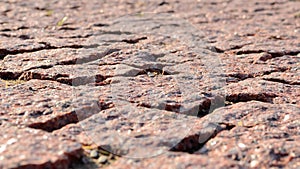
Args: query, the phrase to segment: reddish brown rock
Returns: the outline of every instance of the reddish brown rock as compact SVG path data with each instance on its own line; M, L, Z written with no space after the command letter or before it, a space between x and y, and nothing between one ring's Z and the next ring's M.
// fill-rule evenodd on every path
M207 115L208 121L214 121L220 123L235 125L231 130L223 130L215 137L207 142L205 146L198 152L201 154L206 154L213 157L222 154L222 156L229 158L238 162L244 166L254 168L259 167L259 168L271 166L278 167L287 166L291 168L297 168L299 165L299 157L300 151L297 149L298 145L300 123L299 122L300 110L297 106L289 104L280 104L280 106L272 104L253 101L251 102L240 103L216 110L213 114Z
M211 138L192 155L183 153L165 153L159 156L143 159L128 159L124 157L113 164L109 167L124 168L130 167L135 168L145 167L150 168L155 168L159 167L166 168L174 168L178 167L187 168L196 168L200 166L208 168L218 168L229 167L236 168L240 167L255 168L257 167L262 168L270 166L277 167L287 166L291 168L297 168L299 165L299 153L298 146L299 124L298 120L300 109L292 105L280 105L282 106L279 110L277 105L253 101L251 102L240 103L219 109L197 121L187 137L197 133L197 140L201 143L205 137L205 133L209 133L205 124L213 124L222 128L223 125L228 127L216 131L215 135L210 135ZM182 146L187 146L188 142L181 142ZM214 160L220 161L221 158L223 162L214 162ZM277 140L284 140L282 143ZM217 160L215 157L219 157Z
M81 145L75 142L52 135L54 134L49 133L39 130L28 128L21 128L8 124L2 124L0 133L1 139L0 144L0 168L30 168L34 169L43 168L49 168L53 169L58 168L66 168L71 167L72 162L79 161L82 155L83 155Z
M86 135L91 138L94 143L103 148L118 155L123 155L130 158L141 158L154 156L166 152L178 143L181 139L185 137L189 130L194 125L194 121L198 119L192 116L188 116L160 110L133 106L127 103L126 105L116 108L101 112L79 123Z
M289 0L264 1L256 0L251 2L219 0L200 1L190 0L182 2L175 0L164 1L138 2L130 0L92 1L39 1L0 1L0 8L0 104L0 122L2 129L15 139L14 132L20 135L21 141L2 140L0 150L11 156L14 150L8 147L8 143L22 153L14 158L5 157L5 168L39 167L66 168L87 168L105 166L117 168L287 168L298 168L299 160L299 95L299 1ZM72 160L73 154L78 159L81 154L74 142L90 146L96 142L98 146L79 160ZM96 159L103 147L124 156L111 163L114 156L102 156ZM152 158L133 159L128 157L141 155L149 157L153 154L163 154ZM68 152L73 152L62 155L53 154L51 150ZM36 145L42 145L33 149L33 145L27 142L27 138ZM118 128L121 134L114 137L111 133L116 133ZM14 127L3 126L4 123L14 124ZM50 140L39 139L45 134ZM51 146L45 151L48 141ZM28 154L34 154L30 157L22 158ZM23 127L37 128L42 130L23 128ZM37 157L39 150L44 153ZM61 148L62 143L67 149ZM162 149L164 153L158 153Z
M231 84L227 86L226 85L227 100L232 102L236 102L256 100L264 102L268 102L277 104L281 104L285 103L290 104L294 104L299 105L299 95L300 89L298 85L292 85L269 81L262 80L258 78L254 79L251 78L240 82Z
M83 145L93 145L94 143L93 139L89 135L85 133L85 131L81 125L77 124L68 124L60 129L53 131L53 134L58 135L60 137L66 137L67 139L74 140L77 142L82 144Z
M299 85L300 83L299 79L298 76L299 78L299 73L289 72L285 72L281 73L277 72L275 72L265 76L262 78L265 80L279 82L288 84L293 85Z
M28 80L33 78L27 78L22 76L23 72L26 76L28 71L36 69L42 69L51 68L57 65L65 65L88 62L99 59L116 51L119 49L109 48L95 49L93 50L83 49L61 48L63 49L44 50L22 54L10 55L4 58L1 64L0 70L1 70L0 77L6 79L15 79L19 78Z
M0 114L1 119L19 125L25 125L30 127L42 129L47 131L51 131L59 128L67 124L78 122L78 113L88 109L90 114L97 113L108 104L95 99L90 100L87 98L83 99L78 96L75 100L76 93L74 89L70 86L51 81L30 80L21 84L2 88L1 97L1 107ZM89 116L87 112L86 114L80 117L85 117ZM96 103L99 101L99 104Z
M64 121L75 122L77 121L76 116L69 107L70 97L69 97L72 93L72 89L68 86L59 85L58 83L54 83L50 81L38 81L35 80L31 81L1 89L1 117L12 123L19 124L24 124L28 126L38 126L44 123L45 125L43 128L50 131L62 125Z

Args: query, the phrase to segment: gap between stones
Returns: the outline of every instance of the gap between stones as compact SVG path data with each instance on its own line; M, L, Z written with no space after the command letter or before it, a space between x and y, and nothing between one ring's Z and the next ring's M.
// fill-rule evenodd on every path
M52 47L49 43L45 42L40 42L40 44L44 44L45 45L44 47L40 47L32 49L28 49L14 50L0 49L0 58L1 60L5 58L5 56L10 55L15 55L25 53L30 53L43 50L59 49L66 48L71 48L76 49L86 47L88 46L80 45L71 45L59 47L53 46Z
M170 149L170 151L181 152L186 152L191 154L201 149L209 140L213 139L216 135L222 131L226 130L230 130L236 126L232 124L218 123L209 123L206 127L197 134L190 135L180 141L177 145Z
M28 127L36 129L40 129L48 132L52 132L56 130L60 129L65 126L70 124L77 123L80 121L78 120L83 120L91 116L91 115L99 113L101 111L109 109L113 107L114 106L110 104L112 103L102 103L98 102L97 105L98 105L96 109L91 105L92 106L83 107L79 109L73 110L69 112L59 116L57 116L46 121L42 122L34 123L30 125L28 125ZM87 111L91 111L93 112L89 112L88 115L82 116L80 117L82 118L78 119L78 112L84 112Z
M95 83L96 86L103 85L105 85L105 83L102 83L107 79L111 77L112 76L103 76L99 74L95 75L95 77L80 77L72 79L68 78L70 76L62 74L58 74L54 77L52 78L44 77L40 74L39 73L27 72L22 73L4 72L0 72L0 79L7 80L21 80L28 81L32 79L45 80L53 81L64 84L72 86L76 86L85 85L92 83Z
M53 46L47 42L39 42L39 44L42 44L46 46L30 49L13 50L1 49L0 50L0 60L2 60L8 55L15 55L25 53L30 53L43 50L61 49L68 48L72 49L89 48L95 48L99 46L100 45L95 44L89 45L82 45L78 44L62 46L58 47L57 46ZM121 50L119 49L110 49L113 50ZM108 49L107 53L109 51Z
M239 79L239 81L245 80L251 78L260 77L266 75L268 75L275 72L284 72L290 69L285 67L284 67L280 67L282 68L279 68L275 70L268 71L264 71L257 73L240 73L230 74L227 76L232 77Z
M273 99L276 97L278 97L278 95L271 93L261 93L257 94L243 93L239 93L237 94L227 95L226 97L226 101L234 103L244 102L253 101L257 101L269 103L273 103Z
M98 74L92 77L85 76L81 77L73 78L69 78L69 75L59 74L51 78L47 77L43 77L43 75L38 73L29 72L25 72L17 79L21 80L25 80L27 81L33 79L44 80L48 80L53 81L72 86L76 86L85 85L89 84L94 83L98 85L100 84L104 85L105 84L101 83L112 76L105 76Z
M206 48L213 52L218 53L225 53L227 51L235 50L243 48L243 47L251 44L253 43L248 43L246 44L236 45L229 48L230 49L224 49L226 50L217 47L215 46L209 46Z
M257 50L240 50L242 51L237 51L236 53L237 55L248 54L262 53L264 52L270 54L272 57L268 59L276 58L277 57L281 57L285 55L295 56L299 54L300 52L299 50L291 51L273 51Z
M29 27L25 26L21 26L19 27L18 27L14 29L7 28L3 29L0 30L2 32L6 32L15 31L29 29Z
M51 68L57 65L70 65L86 63L100 59L115 52L117 52L121 50L121 49L114 48L110 48L101 53L94 55L90 55L89 57L80 59L76 58L72 60L67 61L63 61L53 65L43 65L30 68L25 70L21 72L4 72L0 71L0 78L6 80L15 80L22 79L22 76L27 76L25 75L29 73L28 71L35 69L40 69L38 68L46 69ZM28 79L23 79L26 80L34 79L47 80L53 80L58 81L54 79L48 79L34 78L30 78ZM57 78L62 77L64 76L59 74ZM70 84L69 82L65 82L65 84ZM87 46L92 48L95 46ZM1 58L1 50L0 52L0 60ZM34 75L37 77L39 77L39 75ZM84 45L83 47L79 47L81 48L85 48ZM59 49L57 48L50 48L53 49ZM101 77L104 78L105 81L104 75L103 77ZM36 51L31 51L34 52Z
M197 107L197 114L196 116L200 118L203 117L212 112L216 109L220 107L218 106L214 106L218 104L213 104L213 103L212 99L206 98L204 98L202 102L200 104L196 105ZM179 109L183 106L179 103L166 103L164 107L152 107L151 105L144 103L131 102L133 103L137 103L137 106L145 107L147 108L151 108L159 110L163 110L172 112L177 113L185 114L189 116L195 116L188 113L189 111L188 109L187 112L181 112L181 109ZM193 109L192 107L191 109Z
M290 82L286 80L282 79L270 78L263 78L263 80L274 82L285 84L292 85L300 85L300 82Z
M250 54L254 54L265 53L270 55L272 57L266 58L262 61L266 61L274 58L281 57L285 55L296 56L300 53L300 50L287 51L283 51L261 50L241 50L237 51L232 51L237 55ZM239 45L237 45L225 50L217 47L215 46L210 46L206 48L210 50L211 51L217 53L223 53L228 52L234 50L240 49L247 45L251 44L250 42L249 44Z
M28 125L28 127L36 129L38 129L49 132L54 132L52 131L57 130L69 124L76 123L78 122L78 119L75 111L73 111L63 115L57 116L56 117L51 119L44 122L40 122L31 124L32 125Z

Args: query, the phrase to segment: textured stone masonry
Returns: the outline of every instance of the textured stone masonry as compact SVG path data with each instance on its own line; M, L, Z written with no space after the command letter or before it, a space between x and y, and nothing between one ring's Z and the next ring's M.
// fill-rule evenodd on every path
M286 168L300 168L300 162L300 61L300 0L255 0L251 1L229 0L195 0L179 1L175 0L159 1L108 0L74 1L61 0L37 1L5 0L0 3L0 169L83 169L110 168Z

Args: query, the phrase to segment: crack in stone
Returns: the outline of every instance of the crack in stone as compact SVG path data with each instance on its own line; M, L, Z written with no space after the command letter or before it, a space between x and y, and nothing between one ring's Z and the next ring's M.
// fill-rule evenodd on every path
M25 53L30 53L43 50L61 49L67 48L74 49L87 48L85 49L91 48L95 48L99 46L100 45L95 44L91 45L84 45L76 44L63 46L57 47L58 46L53 46L50 44L46 42L39 42L40 44L44 44L45 46L32 49L26 49L14 50L0 49L0 60L2 60L8 55L15 55ZM118 51L121 49L110 49L103 53L108 53L105 55L112 53L116 51ZM86 62L81 62L84 63Z
M68 80L68 76L62 74L58 74L58 75L52 78L42 77L42 75L38 73L29 72L31 71L29 70L38 69L48 69L58 65L68 65L81 64L91 62L102 58L115 52L117 52L121 50L122 49L118 49L112 48L100 53L94 55L90 55L89 57L80 59L76 58L72 60L59 62L53 65L42 65L34 67L29 68L20 72L4 72L0 71L0 78L6 80L27 80L27 81L32 79L47 80L55 81L69 85L73 85L76 86L88 84L93 82L97 83L102 82L108 78L112 77L110 76L105 76L98 74L92 77L80 77L72 79L70 77Z
M93 107L93 105L82 107L78 109L74 110L59 116L55 116L55 117L43 122L39 122L28 125L28 127L36 129L40 129L48 132L52 132L56 130L60 129L65 126L71 124L77 123L93 115L94 114L98 113L101 111L109 109L113 107L113 103L109 102L108 103L98 102L96 108ZM89 111L89 113L86 113L86 111Z
M48 132L52 132L53 131L61 128L69 124L73 123L77 123L78 121L77 115L76 115L75 111L73 111L63 115L57 116L55 118L51 118L51 119L44 122L33 123L33 124L28 125L28 127L36 129L40 129Z
M235 94L227 95L226 97L226 101L234 103L243 102L254 101L252 100L258 101L270 103L273 103L273 99L276 97L278 97L279 96L273 93L261 93L257 94L245 93L237 93L239 94Z
M94 34L90 33L91 34L81 35L67 36L59 36L60 39L71 39L84 38L82 39L88 38L94 36Z
M265 75L268 75L275 72L284 72L290 69L285 67L281 67L275 70L272 70L264 71L256 73L239 73L229 74L226 76L233 77L239 79L239 81L245 80L250 78L261 77Z
M267 61L267 60L275 58L285 56L283 55L297 56L300 52L300 50L281 51L265 50L241 50L233 52L237 55L251 54L264 53L271 55L270 56L272 57L266 58L262 61ZM253 43L246 43L248 44L236 45L235 45L227 49L222 49L216 46L208 46L207 49L215 53L223 53L243 48L243 47L251 44Z
M133 44L137 43L142 40L146 40L148 38L146 37L142 37L138 38L128 39L123 39L122 42L127 42L125 43Z
M296 56L300 53L300 50L296 50L292 51L281 51L283 52L277 51L270 51L266 52L268 53L273 57L271 58L281 57L285 55Z
M143 75L147 74L149 77L154 77L158 75L170 75L170 73L166 71L162 70L164 69L152 68L147 68L149 69L145 69L138 73L137 74L136 76Z
M248 44L234 45L227 49L222 49L216 46L209 46L206 48L213 52L216 53L223 53L233 50L235 50L243 48L243 47L251 44L253 43L246 43Z
M223 53L226 51L222 49L215 46L209 46L206 48L212 52L219 53Z
M111 77L112 76L104 76L100 74L99 74L92 76L83 76L74 78L70 78L69 75L63 74L58 74L53 77L48 77L43 75L43 74L31 72L24 72L17 78L20 80L25 80L27 81L32 79L45 80L55 81L60 83L65 84L72 86L77 86L90 84L97 83L97 84L102 82Z
M1 34L0 35L0 36L9 37L7 38L13 37L18 38L24 40L28 39L32 39L34 38L30 36L25 34L19 35L14 35L3 33Z
M103 23L96 23L92 25L95 27L107 27L111 25L104 23Z
M0 78L4 80L18 80L18 78L23 74L20 72L4 72L0 71Z
M266 53L271 55L271 57L269 58L264 59L264 61L265 61L275 58L285 56L285 55L296 56L300 53L300 50L288 51L275 51L271 50L267 51L263 50L241 50L236 52L237 55L250 54L262 53Z
M282 79L276 78L263 78L263 80L274 82L286 84L291 85L300 85L300 82L298 81L294 82Z
M55 49L70 48L77 49L87 47L89 46L79 45L71 45L58 47L54 46L51 46L49 43L45 42L40 42L40 44L44 44L46 46L30 49L26 49L14 50L0 49L0 60L2 60L6 57L4 56L11 55L15 55L25 53L30 53L43 50L50 50Z
M209 140L213 139L216 135L222 131L226 130L230 130L236 126L232 124L218 123L211 123L211 122L204 127L204 128L200 130L200 132L195 134L189 135L180 141L177 145L170 149L170 151L181 152L193 153L201 149Z
M121 34L129 35L134 34L132 32L124 31L102 31L98 34L97 35L109 34L116 35L123 35Z
M97 60L114 53L117 52L121 51L121 49L117 48L110 48L104 51L105 52L98 53L94 55L90 55L89 57L85 58L78 59L78 58L73 60L73 61L59 63L60 65L73 64L81 64L91 62Z
M6 29L1 29L0 31L3 32L17 31L19 30L30 29L29 27L25 26L21 26L19 27L14 29L4 28Z
M201 100L200 99L201 103L200 104L196 104L188 109L184 107L184 104L180 103L163 103L163 105L157 106L153 106L147 103L142 102L137 102L131 101L131 103L137 103L137 106L145 107L147 108L151 108L159 110L163 110L181 114L184 114L188 116L196 116L200 118L201 118L211 113L218 108L225 106L225 100L224 103L221 103L220 100L213 98L205 98Z
M263 50L241 50L236 52L237 55L250 54L262 53L266 51Z

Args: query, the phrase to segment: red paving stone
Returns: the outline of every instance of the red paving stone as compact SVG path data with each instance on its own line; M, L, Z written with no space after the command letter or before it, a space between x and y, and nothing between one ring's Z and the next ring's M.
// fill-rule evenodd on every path
M258 0L247 2L236 0L229 0L148 1L117 0L105 1L53 1L8 1L0 1L0 137L0 169L35 169L46 168L50 169L131 168L300 168L299 138L300 121L300 48L300 0L274 0L266 1Z

